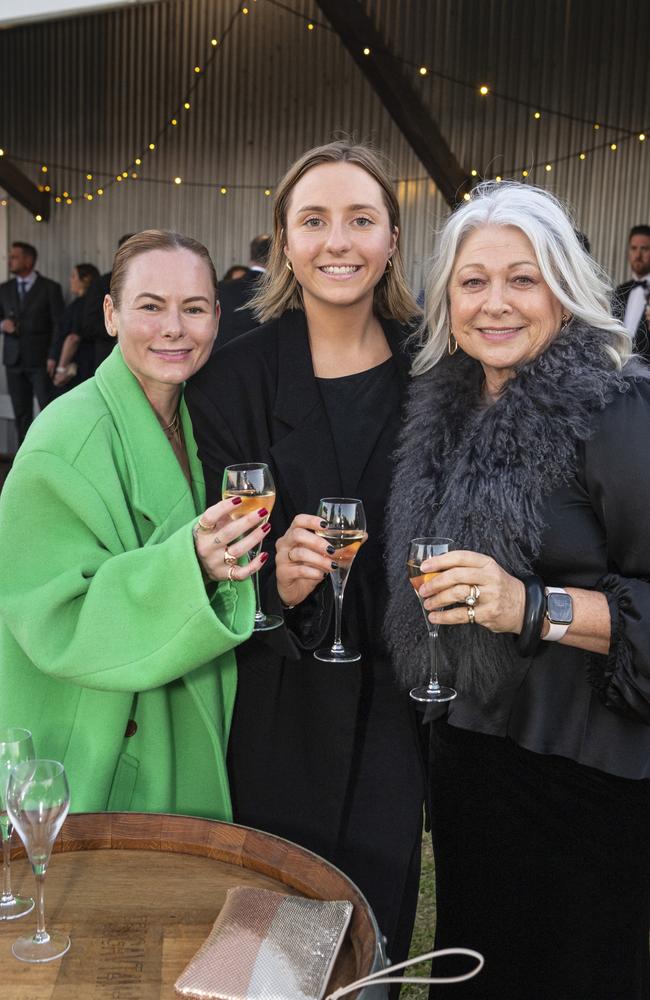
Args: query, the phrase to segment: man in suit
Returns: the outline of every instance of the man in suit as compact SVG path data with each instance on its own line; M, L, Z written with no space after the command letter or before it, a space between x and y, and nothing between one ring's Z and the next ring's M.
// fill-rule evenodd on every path
M628 245L628 258L632 273L632 278L617 287L614 294L613 311L624 323L634 342L634 350L650 362L650 328L647 318L646 309L650 301L650 225L637 225L630 230Z
M37 250L28 243L17 241L11 244L9 255L9 270L14 277L0 286L0 329L4 335L3 362L6 368L8 390L12 402L19 447L22 442L33 419L33 399L35 395L41 410L49 403L52 397L51 377L55 362L49 361L52 372L48 371L48 356L51 339L64 308L61 285L39 274L35 269Z
M111 270L95 279L85 295L81 321L80 335L83 341L91 344L94 351L94 370L109 356L115 345L115 339L110 337L105 327L103 305L105 297L110 292ZM128 233L119 238L117 248L121 247L134 233Z
M265 271L272 239L267 233L254 237L250 245L250 262L248 272L244 277L221 284L219 297L221 308L221 315L215 348L219 348L237 336L260 325L253 312L247 305L259 287L260 281Z

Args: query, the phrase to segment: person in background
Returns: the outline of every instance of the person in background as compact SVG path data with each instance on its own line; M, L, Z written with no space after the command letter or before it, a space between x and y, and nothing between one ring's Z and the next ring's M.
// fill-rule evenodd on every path
M70 389L93 375L94 369L94 353L89 342L82 340L79 332L83 312L84 298L90 285L100 277L98 269L93 264L83 263L74 266L70 276L70 291L74 297L65 309L57 326L57 330L50 347L49 360L56 364L52 378L55 388L61 392Z
M257 635L238 652L238 692L229 747L229 767L236 821L286 837L328 858L355 881L372 905L393 962L407 957L418 895L424 779L415 712L393 680L381 634L385 600L383 522L394 445L410 361L404 349L409 324L419 315L407 283L401 254L399 205L380 157L365 146L336 142L307 151L289 170L275 192L273 241L268 270L252 305L263 325L221 348L186 387L210 501L220 496L223 468L232 463L257 460L269 464L277 487L272 537L277 551L265 577L264 610L285 615L285 627ZM333 594L329 574L335 549L319 535L318 500L336 496L361 498L367 515L368 537L358 553L348 579L343 624L351 645L362 653L361 661L335 664L315 660L312 651L332 642Z
M630 231L628 245L628 259L633 277L615 288L613 303L613 310L616 316L622 319L627 330L633 340L634 351L643 356L645 360L650 361L650 326L646 318L646 308L650 300L650 225L636 225Z
M91 346L93 358L93 371L108 357L114 346L114 341L107 333L104 320L104 300L110 289L111 271L99 276L90 286L83 300L84 305L81 317L81 326L79 332L83 341ZM118 241L118 248L134 234L129 233L122 236Z
M37 250L30 244L16 240L11 244L9 255L9 270L14 277L0 286L0 330L4 335L3 362L6 368L8 390L12 403L19 447L33 420L34 396L41 410L45 408L52 398L51 376L56 365L48 358L51 340L64 309L61 285L36 272Z
M7 479L0 500L0 722L31 729L39 756L61 760L70 778L73 811L146 811L181 813L228 820L232 817L225 758L236 681L234 648L251 634L254 612L253 590L249 578L264 563L264 554L247 563L244 556L265 538L265 509L235 518L239 497L206 507L203 477L182 392L184 383L208 359L218 324L217 280L207 249L195 241L175 233L145 230L124 243L115 255L109 295L104 303L106 327L117 347L92 378L53 402L31 429Z
M245 277L249 274L249 268L245 265L235 264L230 267L223 276L220 283L221 290L223 290L223 284L232 281L239 280Z
M426 630L404 566L410 538L435 535L454 539L452 550L420 565L430 578L418 589L431 623L440 626L445 680L459 695L431 712L430 789L437 892L436 948L463 945L483 953L485 970L451 992L461 1000L646 1000L650 993L648 942L650 891L650 540L646 519L650 503L650 371L630 355L631 338L610 312L610 288L580 244L568 216L552 195L526 185L486 183L450 217L442 232L427 287L426 328L413 368L414 375L398 450L387 517L389 605L385 623L395 671L409 688L427 675ZM434 986L430 997L448 995Z
M271 245L271 236L263 234L254 238L250 245L250 263L246 274L237 280L221 286L220 295L221 316L218 337L214 347L219 349L232 339L260 325L253 309L250 304L259 287L265 272Z

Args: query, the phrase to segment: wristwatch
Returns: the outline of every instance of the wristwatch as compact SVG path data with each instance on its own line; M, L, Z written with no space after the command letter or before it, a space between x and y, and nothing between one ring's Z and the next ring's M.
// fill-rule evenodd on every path
M573 602L571 597L563 588L545 587L546 606L545 611L545 617L549 624L549 631L542 637L546 641L557 641L563 638L573 620Z

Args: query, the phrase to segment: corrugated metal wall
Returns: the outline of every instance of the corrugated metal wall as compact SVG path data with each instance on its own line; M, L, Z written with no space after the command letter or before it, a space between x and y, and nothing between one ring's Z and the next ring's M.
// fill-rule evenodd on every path
M373 139L391 158L404 215L405 248L414 285L420 287L423 260L433 249L433 227L447 209L425 172L336 35L319 27L309 32L304 21L269 0L249 0L250 15L239 15L222 46L212 47L241 5L231 0L172 0L137 8L8 30L0 33L1 146L11 155L33 159L35 164L20 164L31 177L73 194L96 189L99 174L126 170L171 115L178 112L179 126L169 130L142 166L140 179L117 182L94 201L55 206L49 225L37 225L24 209L9 203L9 237L31 240L40 247L42 271L62 280L76 261L91 260L105 270L120 234L148 226L175 227L204 241L213 252L219 273L245 257L249 237L269 227L271 202L263 193L301 151L342 131ZM595 254L619 281L625 273L626 230L633 223L650 220L650 59L635 0L363 0L390 49L413 62L412 78L462 165L488 175L529 167L530 179L552 189L575 207L578 224L590 236ZM576 155L545 172L544 163L621 137L621 130L648 128L649 141L619 141L615 154L607 146L580 161ZM290 8L317 22L326 20L313 0L284 0ZM188 112L179 103L211 53L215 61L200 76ZM492 96L477 96L478 83L531 103L524 106ZM532 116L539 107L560 109L572 117ZM94 173L93 182L52 164L75 166ZM435 75L433 71L474 84L470 88ZM615 124L619 130L593 130L594 122ZM153 182L182 176L180 187ZM427 77L418 75L419 64L430 68ZM49 164L48 175L40 173L40 161ZM190 188L188 180L210 186ZM235 182L254 187L233 190Z

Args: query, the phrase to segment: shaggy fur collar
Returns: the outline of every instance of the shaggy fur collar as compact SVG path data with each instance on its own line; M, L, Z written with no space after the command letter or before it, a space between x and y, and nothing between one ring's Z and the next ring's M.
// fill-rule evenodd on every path
M520 368L493 405L481 405L482 366L460 350L414 380L408 397L405 422L400 436L386 522L389 597L385 633L397 675L406 686L423 680L427 673L426 631L421 609L406 576L405 561L411 537L435 535L453 538L457 547L491 555L507 572L519 577L529 572L539 554L544 525L542 511L545 498L575 475L580 443L590 436L593 418L618 391L627 391L627 377L612 369L612 360L603 352L604 334L573 321L540 356ZM516 653L513 637L468 624L444 630L443 645L446 663L442 672L460 690L471 690L486 698L508 679L511 684L528 666Z

